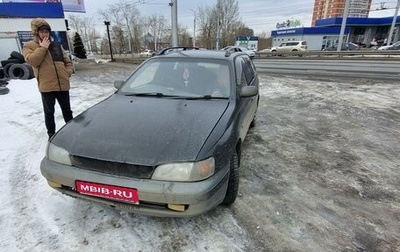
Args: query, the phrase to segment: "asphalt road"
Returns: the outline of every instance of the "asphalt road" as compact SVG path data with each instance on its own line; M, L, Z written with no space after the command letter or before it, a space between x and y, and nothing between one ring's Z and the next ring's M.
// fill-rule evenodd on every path
M275 57L273 58L255 59L254 61L259 71L265 73L302 75L309 76L323 76L335 78L335 77L360 78L366 78L384 80L400 80L400 61L383 60L379 58L366 60L364 59L314 59L288 58L282 57Z

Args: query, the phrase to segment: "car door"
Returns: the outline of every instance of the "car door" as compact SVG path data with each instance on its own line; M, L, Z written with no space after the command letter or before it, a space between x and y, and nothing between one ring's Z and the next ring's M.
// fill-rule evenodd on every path
M291 52L295 50L296 51L298 51L297 44L298 46L298 42L290 42L287 47L287 52Z
M241 91L242 87L247 86L256 86L258 89L259 83L258 76L254 64L251 59L247 56L242 56L237 58L235 63L237 72L237 78L239 82L236 87L237 87L237 104L239 112L240 135L241 139L244 139L246 135L252 121L255 115L258 105L258 96L248 97L241 97Z
M286 43L282 43L282 44L276 47L276 51L279 52L284 52L285 51Z

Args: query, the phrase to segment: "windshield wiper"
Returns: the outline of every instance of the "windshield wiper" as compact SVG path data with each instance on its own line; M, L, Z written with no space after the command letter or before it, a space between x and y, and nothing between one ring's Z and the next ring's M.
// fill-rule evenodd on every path
M151 96L160 97L164 97L166 96L162 93L158 92L149 92L145 93L131 93L124 95L127 96Z
M230 99L227 97L214 96L210 95L205 95L203 96L189 97L185 97L185 99L190 100L200 100L205 99L203 100L216 99Z
M168 95L163 93L157 92L148 92L146 93L130 93L125 95L125 96L129 96L148 97L160 97L167 98L180 99L184 99L187 97L176 95Z

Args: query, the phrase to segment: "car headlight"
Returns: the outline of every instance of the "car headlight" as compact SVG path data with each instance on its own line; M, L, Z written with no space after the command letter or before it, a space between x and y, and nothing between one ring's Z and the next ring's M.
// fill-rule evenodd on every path
M46 155L47 158L52 161L63 164L68 165L72 165L70 158L69 152L62 148L50 142L49 142L47 146Z
M215 170L215 161L213 157L212 157L205 160L197 162L176 163L170 164L166 164L158 166L153 174L152 179L156 180L173 181L180 181L185 182L198 181L203 180L213 175Z

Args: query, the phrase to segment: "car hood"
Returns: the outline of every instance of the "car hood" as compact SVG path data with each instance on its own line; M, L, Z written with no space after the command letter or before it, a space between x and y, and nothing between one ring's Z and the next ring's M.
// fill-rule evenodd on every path
M203 145L228 106L230 100L189 100L147 97L129 97L116 94L84 112L72 120L59 131L51 141L57 145L66 149L71 155L75 155L102 160L124 162L143 165L154 165L177 161L195 161Z

